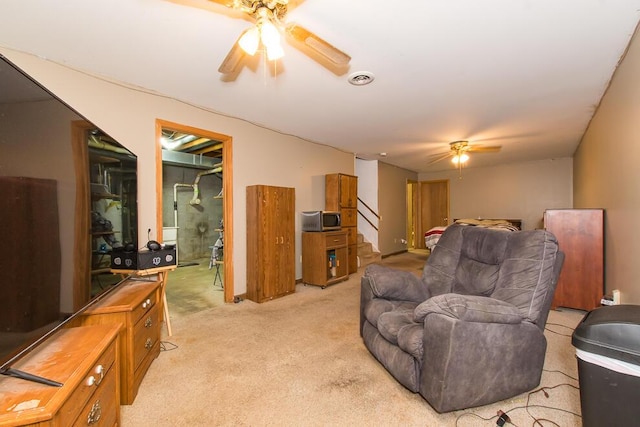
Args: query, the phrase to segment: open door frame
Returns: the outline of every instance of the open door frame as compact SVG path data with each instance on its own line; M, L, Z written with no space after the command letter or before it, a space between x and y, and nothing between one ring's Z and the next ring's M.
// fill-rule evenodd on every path
M161 242L163 238L163 218L162 181L163 171L161 138L163 129L169 129L185 133L204 136L222 142L223 146L222 151L223 199L224 243L225 247L223 268L224 280L224 302L233 302L234 294L233 245L234 240L233 213L233 162L232 137L227 135L201 129L159 119L156 119L156 216L157 231L155 232Z

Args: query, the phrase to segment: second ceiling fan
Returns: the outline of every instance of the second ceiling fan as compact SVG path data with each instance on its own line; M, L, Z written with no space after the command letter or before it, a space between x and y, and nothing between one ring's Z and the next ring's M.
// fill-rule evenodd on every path
M346 68L352 57L305 28L295 23L287 23L285 20L289 5L289 0L254 1L250 0L208 0L209 2L221 5L245 13L256 24L245 30L231 48L218 70L221 74L230 74L237 71L245 54L254 55L260 47L264 50L268 60L276 60L284 55L280 43L280 33L284 34L287 40L318 62L327 67L340 70Z
M449 143L451 149L445 153L437 154L433 155L431 161L427 164L430 165L440 161L451 157L453 163L460 167L469 160L469 155L466 153L473 152L498 152L501 150L501 146L494 146L472 145L466 140L460 140Z

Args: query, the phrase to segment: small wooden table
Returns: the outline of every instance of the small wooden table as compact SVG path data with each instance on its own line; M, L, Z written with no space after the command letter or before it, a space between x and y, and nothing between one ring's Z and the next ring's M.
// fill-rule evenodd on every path
M153 275L158 275L158 278L161 284L161 292L163 304L163 310L168 336L172 336L172 332L166 296L166 286L168 278L168 272L176 269L178 265L168 265L170 266L157 267L149 269L135 270L115 269L111 269L111 272L115 274L128 275L136 277L141 277Z

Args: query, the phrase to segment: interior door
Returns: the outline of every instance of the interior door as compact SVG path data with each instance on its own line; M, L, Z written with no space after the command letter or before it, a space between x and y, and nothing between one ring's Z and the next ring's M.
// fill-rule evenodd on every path
M449 224L449 180L439 180L437 181L423 181L419 182L419 218L417 230L416 247L422 249L426 248L423 237L426 231L436 226L445 226Z

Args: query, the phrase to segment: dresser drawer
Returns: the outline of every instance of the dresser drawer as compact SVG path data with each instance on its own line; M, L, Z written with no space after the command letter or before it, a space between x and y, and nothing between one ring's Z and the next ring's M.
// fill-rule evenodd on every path
M106 376L89 401L81 411L73 426L113 426L117 425L117 410L116 405L120 405L114 397L116 394L116 376L115 370Z
M84 376L81 383L74 390L59 411L56 421L62 426L75 425L74 423L78 418L80 410L87 405L92 405L98 394L104 394L103 401L104 405L110 400L115 402L116 396L116 392L115 387L117 370L114 364L116 356L116 341L114 340L107 348L88 372ZM115 421L116 413L114 408L112 415ZM110 387L113 389L108 391L102 390ZM112 401L111 406L117 403ZM108 412L104 411L105 417Z
M158 305L154 305L134 326L133 346L134 366L134 370L137 370L143 360L152 350L160 336L160 323Z
M347 233L327 233L325 237L326 243L326 248L341 247L347 245Z
M157 292L155 289L142 299L133 309L131 315L131 319L132 323L136 323L149 312L152 308L156 306L158 302Z

